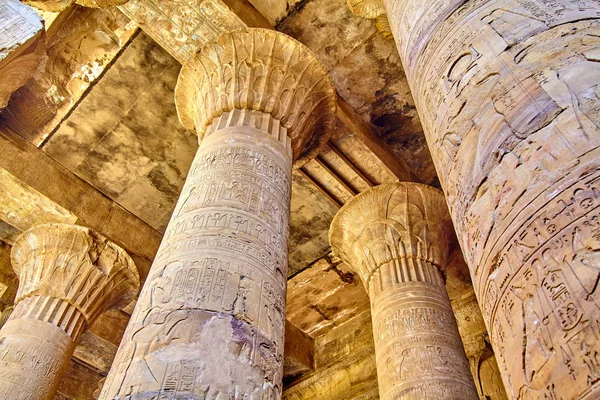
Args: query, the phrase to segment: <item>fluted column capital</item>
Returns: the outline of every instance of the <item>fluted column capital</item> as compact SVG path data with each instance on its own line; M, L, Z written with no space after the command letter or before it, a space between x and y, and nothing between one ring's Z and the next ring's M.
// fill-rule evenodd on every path
M369 19L374 19L386 13L385 5L383 0L347 0L348 6L352 13L362 18Z
M377 186L356 196L339 211L332 222L329 237L334 254L355 269L368 288L372 276L383 266L396 263L408 259L427 262L441 269L446 266L450 247L453 239L452 232L452 225L443 193L435 188L422 184L403 182Z
M351 12L357 16L366 19L375 19L377 29L383 34L385 38L390 39L393 37L387 15L384 0L347 0L347 4Z
M122 5L128 2L130 0L24 0L24 2L42 11L59 12L71 5L76 4L87 7L94 8L104 8Z
M293 158L297 164L314 156L329 139L335 119L336 101L334 86L327 72L315 56L306 46L290 37L274 30L251 28L225 33L213 42L206 45L183 67L177 85L175 97L180 120L187 129L196 129L201 140L213 122L224 114L239 110L259 111L272 117L274 121L286 130L291 143Z
M135 264L123 249L86 227L63 224L47 224L37 226L21 234L14 243L11 255L12 265L20 281L15 304L17 305L26 299L39 298L56 300L74 307L84 318L88 326L92 323L98 315L110 308L127 306L135 297L139 289L139 276Z

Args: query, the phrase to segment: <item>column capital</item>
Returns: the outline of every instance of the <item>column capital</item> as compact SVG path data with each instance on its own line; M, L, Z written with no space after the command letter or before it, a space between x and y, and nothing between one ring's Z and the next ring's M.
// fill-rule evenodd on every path
M14 243L11 255L12 266L20 280L15 305L28 298L39 297L59 300L70 305L79 311L89 326L99 314L112 307L124 307L134 299L139 289L139 276L134 262L124 250L86 227L63 224L46 224L37 226L21 234Z
M386 13L385 5L383 0L347 0L347 4L351 12L357 16L362 18L369 19L374 19Z
M332 128L335 120L336 102L334 86L327 72L315 56L306 46L286 35L270 29L251 28L225 33L213 42L206 45L183 67L177 84L175 97L180 120L187 129L196 129L201 141L211 123L225 113L240 110L259 111L269 115L286 129L291 142L293 157L297 165L309 159L318 153L321 145L327 142L332 133Z
M334 253L358 272L367 288L371 278L383 265L398 264L401 260L411 259L423 261L442 269L446 266L450 245L453 240L452 225L443 193L437 189L426 185L415 183L402 182L390 184L380 185L358 195L340 209L332 222L329 234L329 239Z
M24 2L42 11L59 12L65 9L72 4L77 4L85 7L96 8L104 8L122 5L128 2L130 0L24 0Z
M376 23L376 26L386 39L392 39L392 34L391 29L387 15L384 0L347 0L348 7L353 14L364 19L374 19Z

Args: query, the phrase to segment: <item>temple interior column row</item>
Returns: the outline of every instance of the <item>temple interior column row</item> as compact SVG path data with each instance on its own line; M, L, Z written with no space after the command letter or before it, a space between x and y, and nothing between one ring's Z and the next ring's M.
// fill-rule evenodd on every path
M369 2L349 1L351 9L390 27L414 97L443 191L411 181L380 185L355 196L336 214L329 235L332 251L359 276L369 296L380 398L385 399L476 399L484 396L482 384L474 384L487 343L462 341L445 283L445 272L456 235L470 274L496 359L507 397L519 399L596 399L600 394L600 305L596 293L600 277L600 79L597 0L470 0L376 0ZM292 170L318 155L335 128L336 94L328 73L305 45L274 30L251 28L226 33L204 47L183 66L174 95L180 121L188 129L196 131L200 145L99 399L185 398L190 399L282 399L283 358ZM29 229L14 242L11 263L20 280L14 307L0 313L0 397L10 399L52 399L82 333L107 309L128 305L139 292L138 270L126 252L96 232L82 226L51 224ZM18 57L26 57L24 76L35 69L44 45L43 27L29 13L14 13L32 26L0 64L0 72L12 70ZM75 1L30 1L47 10L61 10ZM103 2L76 1L91 7L119 5L119 0ZM20 74L8 88L12 91L26 80Z

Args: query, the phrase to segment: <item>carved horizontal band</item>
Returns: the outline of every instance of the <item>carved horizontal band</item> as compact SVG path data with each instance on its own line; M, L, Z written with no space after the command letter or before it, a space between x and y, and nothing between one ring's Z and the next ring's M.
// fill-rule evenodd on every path
M282 144L291 158L291 145L290 140L287 135L287 129L281 123L281 121L274 119L271 114L246 109L242 110L235 109L230 112L225 112L218 118L214 119L212 124L208 127L205 136L206 137L219 130L230 127L241 126L256 128L268 134L274 139Z
M17 318L34 319L52 324L62 329L76 342L87 325L85 317L76 307L61 299L44 296L32 296L20 301L13 313L13 318Z
M327 142L332 132L332 127L335 120L336 100L334 87L328 74L316 57L306 46L284 34L268 29L249 29L225 33L215 41L204 46L197 55L183 66L176 89L176 103L180 120L187 129L196 129L201 140L213 120L226 112L245 109L268 113L283 126L292 142L293 158L301 162L317 154L321 145Z

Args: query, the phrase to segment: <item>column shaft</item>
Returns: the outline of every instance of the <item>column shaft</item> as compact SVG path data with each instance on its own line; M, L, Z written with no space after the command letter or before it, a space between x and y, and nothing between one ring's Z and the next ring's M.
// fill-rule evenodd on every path
M600 121L599 4L598 0L527 0L447 1L386 0L388 15L433 158L444 189L509 397L523 399L598 398L600 377L600 328L596 322L600 306L597 290L600 274Z
M104 398L124 398L132 394L137 399L152 399L159 395L190 399L221 398L275 399L281 395L283 339L285 320L284 299L286 290L289 207L291 184L291 151L285 131L268 114L236 110L222 116L215 124L217 131L206 136L198 151L144 289L122 342L118 357L104 388ZM255 117L267 131L248 126L234 126Z
M48 298L37 297L29 299L18 304L9 320L0 332L0 398L14 400L53 399L61 378L67 369L76 345L76 339L84 328L85 320L77 310L66 303ZM73 329L72 336L65 332L60 325L67 325ZM51 312L46 312L43 308L51 308Z
M452 309L444 287L426 282L409 281L386 288L376 296L372 296L372 314L380 395L382 399L426 399L463 400L474 397L469 391L473 384ZM437 268L433 267L429 272L442 282Z

